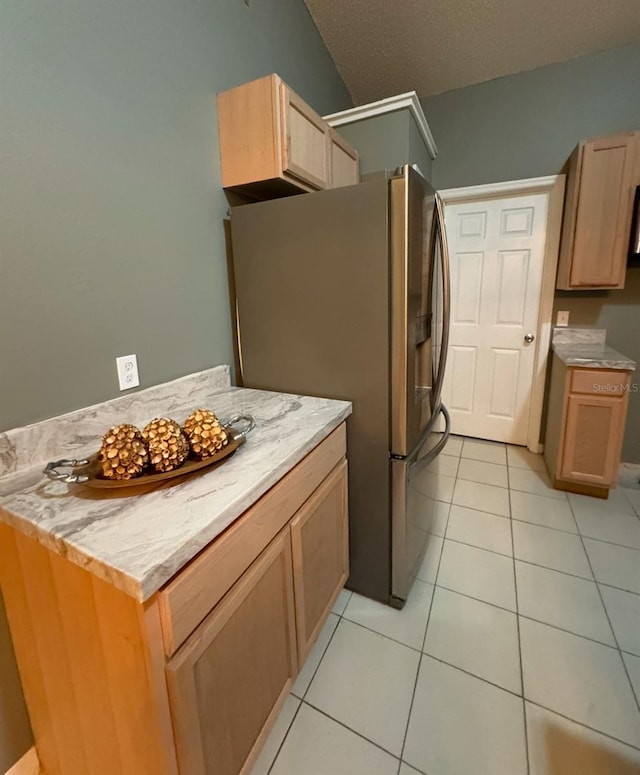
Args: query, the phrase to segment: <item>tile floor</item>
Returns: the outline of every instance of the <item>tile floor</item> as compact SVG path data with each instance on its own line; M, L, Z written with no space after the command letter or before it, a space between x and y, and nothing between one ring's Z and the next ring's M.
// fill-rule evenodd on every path
M432 470L441 480L432 540L405 609L397 611L343 590L283 709L251 775L640 775L640 490L615 490L607 502L551 490L541 458L516 447L453 437Z

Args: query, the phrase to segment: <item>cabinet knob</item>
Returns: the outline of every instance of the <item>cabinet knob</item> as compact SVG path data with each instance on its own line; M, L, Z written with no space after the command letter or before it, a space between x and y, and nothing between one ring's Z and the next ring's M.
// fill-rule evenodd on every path
M535 335L531 333L527 333L524 337L524 341L528 343L532 343L535 339Z

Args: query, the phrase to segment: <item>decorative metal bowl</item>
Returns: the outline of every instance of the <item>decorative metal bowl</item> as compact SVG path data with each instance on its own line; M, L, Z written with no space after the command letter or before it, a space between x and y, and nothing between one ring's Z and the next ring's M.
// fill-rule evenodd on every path
M124 480L108 479L103 476L98 452L86 459L65 459L48 463L43 472L51 480L72 484L81 484L89 487L106 489L139 486L162 482L175 477L183 476L195 471L220 463L232 455L238 447L244 443L247 435L255 426L254 418L249 415L237 415L222 425L230 436L227 445L213 455L203 459L190 457L180 466L172 471L159 473L155 472L143 473L136 477ZM244 422L244 426L239 429L232 426Z

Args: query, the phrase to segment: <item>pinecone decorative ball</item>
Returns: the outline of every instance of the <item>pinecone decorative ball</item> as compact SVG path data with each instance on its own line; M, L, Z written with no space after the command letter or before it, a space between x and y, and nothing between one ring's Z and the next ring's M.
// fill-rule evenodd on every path
M167 472L175 469L182 465L189 453L189 445L178 423L171 419L165 418L155 418L142 430L142 436L148 448L151 466L158 472Z
M148 463L149 457L147 449L139 429L130 424L121 424L111 428L104 436L99 453L99 460L101 464L104 477L108 479L117 479L122 480L131 479L139 475L144 469Z
M211 456L228 444L228 435L215 414L211 410L201 409L195 409L184 422L184 432L189 442L191 449L196 456L203 459Z

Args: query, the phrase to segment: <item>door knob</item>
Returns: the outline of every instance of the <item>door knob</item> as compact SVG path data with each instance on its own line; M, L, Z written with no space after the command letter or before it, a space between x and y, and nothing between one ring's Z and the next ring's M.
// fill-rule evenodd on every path
M528 343L532 343L535 339L535 335L531 333L527 333L524 337L524 341Z

